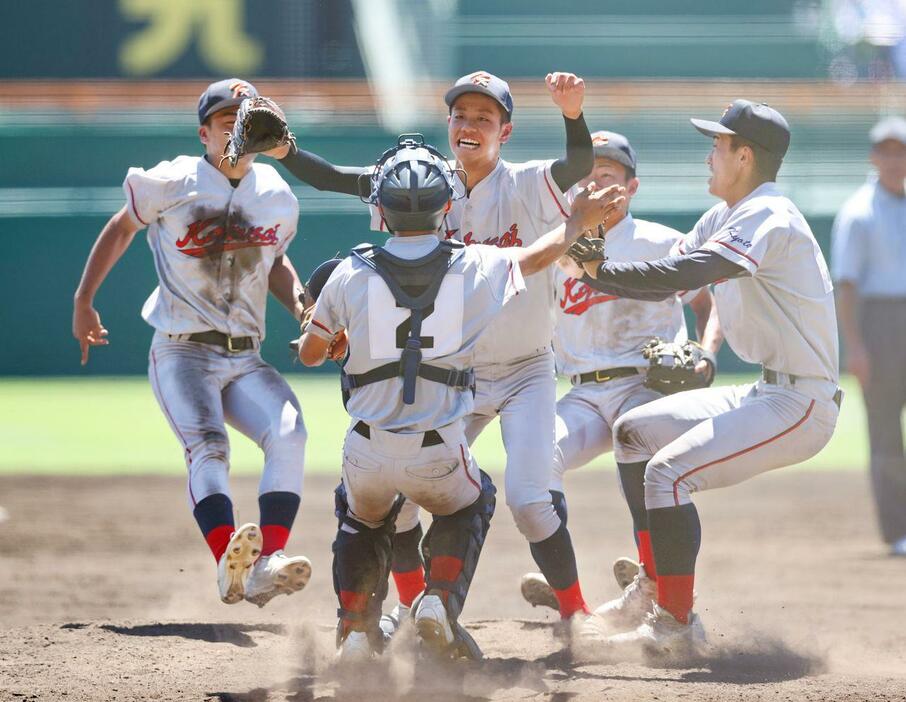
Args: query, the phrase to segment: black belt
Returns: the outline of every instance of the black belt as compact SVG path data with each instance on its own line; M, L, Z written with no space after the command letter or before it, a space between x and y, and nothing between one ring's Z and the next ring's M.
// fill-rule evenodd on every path
M762 367L762 378L766 384L780 384L780 375L785 375L789 380L790 385L795 386L797 379L806 379L802 376L798 376L791 374L781 374L773 370ZM838 388L832 398L832 401L836 404L839 410L842 403L843 393L842 388Z
M617 378L633 376L639 374L639 369L632 367L617 367L614 368L591 371L586 373L578 374L579 383L572 382L575 386L577 384L596 383L603 383ZM577 377L574 374L573 378Z
M218 331L213 330L204 332L194 333L188 336L187 340L221 347L231 352L237 352L255 349L255 337L231 337Z
M424 433L422 443L422 447L427 447L439 445L444 443L443 439L437 431L430 430ZM364 438L369 439L371 434L369 425L361 420L354 425L353 430Z
M467 389L473 387L475 382L474 369L450 369L437 367L423 363L419 365L417 373L418 377L452 387ZM361 374L341 374L341 386L344 391L362 387L369 384L402 376L402 367L400 362L393 362L383 365Z

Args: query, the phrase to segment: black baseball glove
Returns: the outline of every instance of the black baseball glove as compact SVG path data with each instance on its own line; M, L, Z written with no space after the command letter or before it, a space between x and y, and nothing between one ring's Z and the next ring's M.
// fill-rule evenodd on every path
M650 364L644 386L666 395L682 391L709 387L713 381L716 369L716 362L713 355L692 340L681 343L670 342L654 337L642 349L643 354ZM710 370L706 373L696 373L695 368L703 359L709 364Z
M280 107L267 97L246 98L240 105L234 126L226 145L222 159L229 159L231 166L235 166L243 155L268 151L279 146L295 143L295 137L289 129L285 115Z
M582 234L567 250L566 255L573 259L576 263L580 265L586 262L603 261L608 260L604 252L605 245L603 225L598 225L598 237L587 236L589 234Z

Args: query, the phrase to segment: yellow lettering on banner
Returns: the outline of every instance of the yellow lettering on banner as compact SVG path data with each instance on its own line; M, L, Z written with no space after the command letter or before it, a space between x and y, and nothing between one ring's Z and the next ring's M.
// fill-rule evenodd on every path
M179 60L196 36L200 58L214 71L224 73L247 74L257 72L262 62L264 53L260 42L246 34L243 25L245 0L119 0L120 13L129 21L147 21L147 26L125 40L120 48L119 61L121 69L129 75L150 75L160 72Z

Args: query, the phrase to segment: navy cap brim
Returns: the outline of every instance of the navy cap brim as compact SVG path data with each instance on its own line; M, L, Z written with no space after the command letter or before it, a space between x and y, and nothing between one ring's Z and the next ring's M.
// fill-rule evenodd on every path
M734 135L737 133L718 122L691 118L690 119L691 124L700 132L706 136L710 137L714 137L718 135Z
M595 158L601 158L614 161L634 170L636 166L625 152L618 148L604 145L594 147L594 154Z
M202 123L210 117L210 116L219 111L227 108L240 105L248 96L239 96L241 97L223 100L215 104L208 109L201 120Z
M497 104L501 106L506 114L511 116L512 114L505 104L489 89L479 85L473 84L466 84L455 86L448 90L444 98L447 105L451 108L457 98L466 93L476 93L485 95L493 99Z

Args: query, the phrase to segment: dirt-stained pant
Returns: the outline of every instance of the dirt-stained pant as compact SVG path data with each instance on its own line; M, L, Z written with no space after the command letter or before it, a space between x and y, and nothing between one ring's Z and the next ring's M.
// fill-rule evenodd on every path
M209 495L224 494L228 496L229 446L225 423L229 424L255 442L264 452L264 466L258 494L279 491L301 494L302 489L306 432L299 403L289 386L279 373L262 359L257 349L233 353L217 346L195 342L174 340L159 332L154 335L149 355L149 376L154 394L173 431L183 447L188 471L188 494L192 507Z
M863 393L868 423L870 450L870 469L873 489L882 536L887 543L892 543L906 536L906 467L901 419L906 397L906 299L869 299L863 301L861 311L861 326L871 365L870 380Z
M615 424L615 458L620 463L648 462L645 477L645 503L648 510L687 504L693 492L733 485L769 470L801 462L817 454L829 441L837 421L838 407L833 400L837 387L832 382L816 379L798 379L795 385L754 384L710 388L679 393L651 402L624 414Z
M563 493L565 472L582 466L613 448L613 427L617 419L625 413L634 408L663 397L663 395L644 386L645 376L641 374L600 383L591 383L575 386L556 403L556 441L553 470L550 489Z
M444 443L423 447L424 433L404 434L369 428L370 439L352 429L356 423L354 419L345 438L343 453L343 481L345 485L350 516L373 530L382 526L399 493L405 496L409 504L421 507L435 515L446 516L459 511L475 502L481 491L481 478L478 467L472 460L461 421L436 429ZM406 531L397 524L397 531Z

